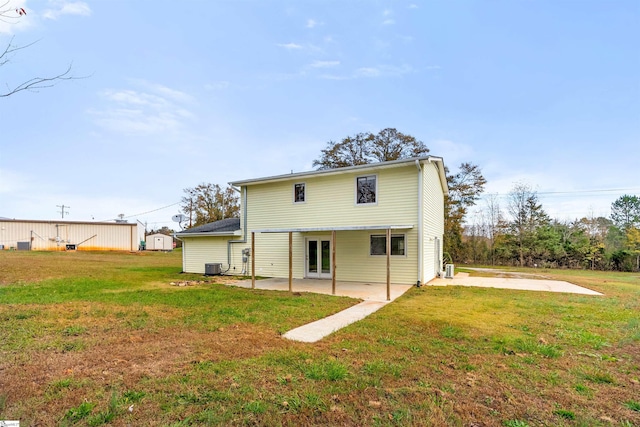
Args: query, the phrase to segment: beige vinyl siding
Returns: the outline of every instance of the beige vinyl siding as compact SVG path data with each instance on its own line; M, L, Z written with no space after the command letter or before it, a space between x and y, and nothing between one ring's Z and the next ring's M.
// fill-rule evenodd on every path
M306 177L306 203L293 203L293 181L252 185L248 187L248 230L271 228L350 226L357 225L378 225L396 223L416 225L417 182L415 165L403 168L385 169L377 171L377 204L357 205L355 201L356 176L371 175L371 172L352 173L340 175Z
M392 282L397 283L414 283L417 279L417 236L418 214L417 191L418 185L417 168L411 164L406 167L337 175L313 177L305 177L305 203L294 203L292 186L300 180L250 185L247 192L248 231L259 229L279 229L325 227L369 226L394 224L411 225L413 229L392 231L407 234L406 243L407 256L392 258ZM369 235L385 232L365 231L337 232L337 280L362 280L376 282L386 282L386 257L369 256ZM288 277L288 233L256 233L256 275L273 277ZM305 257L305 236L323 236L322 233L293 233L293 277L304 278L306 262ZM373 175L377 177L376 204L356 205L356 177ZM330 237L330 233L324 235Z
M256 275L270 277L288 277L289 261L289 256L288 233L256 233L255 238L255 253ZM296 248L304 248L303 244L299 242L300 237L297 232L294 236L294 260L297 261L300 257L300 252ZM302 278L302 269L294 268L294 277L298 278Z
M370 256L370 234L383 234L387 231L345 231L336 233L336 255L337 261L336 276L337 280L382 283L386 282L386 256ZM400 284L414 284L416 280L417 246L417 230L393 230L391 234L405 234L405 256L390 256L391 272L391 283Z
M424 164L423 181L423 200L424 206L423 233L424 237L423 242L423 261L424 277L423 284L436 277L439 270L436 265L440 263L442 259L442 252L444 228L444 197L438 172L435 164ZM439 239L440 245L440 253L435 253L436 244L435 239Z
M184 271L190 273L198 273L205 274L205 263L221 263L223 272L229 268L227 250L227 244L229 240L234 240L227 236L223 237L181 237L183 242L184 260ZM240 274L242 270L242 249L250 246L250 242L245 245L237 243L231 245L231 265L228 274Z
M122 224L114 223L91 223L60 221L35 221L5 220L0 222L0 245L4 245L4 249L17 248L17 242L31 242L31 250L46 251L61 251L66 250L66 244L72 244L79 245L76 250L85 251L98 250L135 251L139 249L138 225L131 223Z

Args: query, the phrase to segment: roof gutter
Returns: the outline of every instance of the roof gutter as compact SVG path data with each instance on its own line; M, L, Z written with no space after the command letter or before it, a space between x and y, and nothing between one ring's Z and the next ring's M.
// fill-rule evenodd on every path
M226 231L224 232L212 232L180 233L175 233L174 236L177 237L177 236L184 237L198 237L219 236L229 236L231 237L237 235L237 234L233 232Z
M181 272L185 272L184 265L185 267L186 257L186 245L184 244L184 240L183 240L179 238L177 233L174 232L173 237L178 240L182 242L182 247L181 245L182 251L182 259L183 271Z

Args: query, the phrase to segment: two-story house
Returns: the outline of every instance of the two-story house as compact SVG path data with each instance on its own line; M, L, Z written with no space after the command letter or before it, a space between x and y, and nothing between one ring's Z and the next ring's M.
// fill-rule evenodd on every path
M306 172L230 182L240 193L241 215L240 219L227 219L186 230L175 235L183 241L183 268L184 272L205 273L205 263L220 263L223 272L271 277L324 278L342 281L389 282L400 284L424 284L440 274L442 267L442 243L444 228L444 196L448 193L443 158L428 156L335 169Z

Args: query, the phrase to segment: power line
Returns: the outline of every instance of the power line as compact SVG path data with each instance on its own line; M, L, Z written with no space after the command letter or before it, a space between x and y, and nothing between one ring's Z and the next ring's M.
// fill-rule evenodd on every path
M590 193L601 193L632 192L640 192L640 186L635 188L608 189L577 190L567 191L531 191L537 195L574 195ZM510 193L489 192L491 193L485 193L480 195L479 198L485 198L493 196L500 197L508 197Z
M150 213L156 212L179 204L182 202L177 202L172 204L164 206L159 208L144 212L130 215L126 216L123 216L122 219L126 218L130 218L143 215ZM105 221L114 220L112 219L108 219L106 220L102 220Z

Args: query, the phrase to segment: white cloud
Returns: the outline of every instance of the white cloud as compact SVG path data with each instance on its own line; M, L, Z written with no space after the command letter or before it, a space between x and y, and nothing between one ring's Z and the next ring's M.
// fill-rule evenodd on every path
M381 73L380 69L376 67L362 67L364 68L360 68L355 71L355 77L378 77L382 74Z
M149 106L155 108L161 108L166 107L169 103L164 98L154 95L145 93L141 93L131 90L122 90L118 91L112 90L107 90L103 92L103 96L108 99L122 104L126 104L142 106Z
M354 74L354 77L381 77L394 76L396 77L416 71L411 66L404 64L400 66L390 65L384 65L373 67L365 67L357 69Z
M219 81L215 82L209 83L204 86L206 90L220 90L228 88L231 84L227 81Z
M88 111L94 116L96 124L105 129L116 133L135 134L165 134L171 132L178 132L183 128L185 121L193 119L194 115L184 106L194 99L186 93L161 85L141 80L131 80L135 86L142 87L143 90L125 89L116 90L110 89L104 90L100 95L108 104L102 109Z
M395 20L393 19L387 19L382 22L382 25L393 25L395 24Z
M329 74L323 74L319 76L319 78L329 80L347 80L351 78L352 77L339 75Z
M418 5L413 3L414 4L411 4L407 7L410 9L417 9L419 8Z
M390 16L392 14L392 10L390 9L385 9L383 12L383 16Z
M294 43L288 43L286 44L279 44L276 46L282 47L289 50L300 49L302 49L302 46Z
M315 61L309 65L312 68L328 68L335 67L339 65L340 65L340 61L319 61L317 60Z
M400 66L390 65L381 65L373 67L362 67L357 69L350 74L339 75L337 74L323 74L318 77L323 79L334 80L343 80L365 78L399 77L403 75L415 72L414 68L405 64Z
M57 19L61 16L66 15L76 15L87 16L91 15L91 9L87 3L80 1L75 2L61 0L61 1L51 1L52 7L47 9L43 12L43 17L47 19Z
M312 29L319 25L319 23L313 19L308 19L307 21L306 28Z

